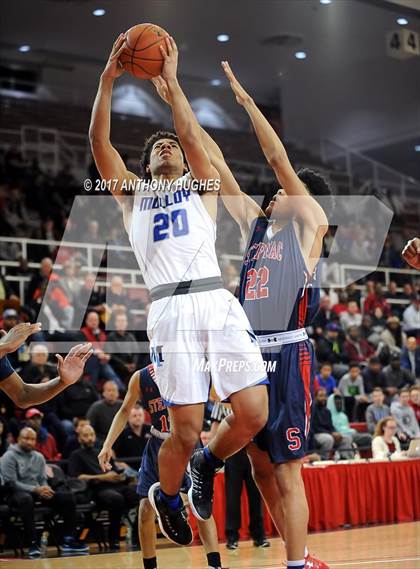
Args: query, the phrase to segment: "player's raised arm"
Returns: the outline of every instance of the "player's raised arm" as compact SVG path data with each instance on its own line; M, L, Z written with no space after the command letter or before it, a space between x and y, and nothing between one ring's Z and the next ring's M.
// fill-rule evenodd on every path
M118 59L124 47L125 36L120 34L113 46L111 53L100 79L98 90L92 110L89 136L92 152L96 165L103 179L109 181L109 189L122 207L132 197L126 188L122 187L123 181L134 180L138 178L134 173L128 171L124 162L118 152L112 145L110 139L111 105L113 85L116 78L120 77L124 70Z
M212 137L200 126L200 134L203 145L210 159L211 163L216 169L219 174L221 182L221 187L220 194L226 207L230 214L240 226L245 239L252 221L257 217L265 215L254 200L249 196L243 192L226 162L221 149ZM167 83L161 76L159 76L151 80L161 98L169 105L169 95Z
M112 455L112 448L115 442L127 424L130 411L141 397L140 384L139 378L140 372L136 371L132 376L129 382L127 391L122 405L115 416L113 420L108 433L98 457L99 464L104 472L106 472L112 469L111 461Z
M25 408L43 403L49 400L68 387L78 381L83 371L86 362L93 352L91 344L88 343L75 346L71 349L68 355L63 359L61 355L56 355L58 362L58 377L46 382L38 384L26 384L22 379L13 369L6 358L0 359L0 385L3 390L13 401L18 407Z
M178 51L174 39L171 37L165 39L165 44L160 46L161 51L164 58L164 63L162 73L162 77L166 82L168 89L168 102L171 108L172 112L175 130L186 156L193 177L200 180L211 179L219 179L218 171L212 166L209 157L205 149L201 138L200 127L189 103L179 84L177 77Z
M328 230L328 222L325 213L316 200L309 198L309 194L305 186L296 173L290 162L285 148L278 136L257 106L252 98L245 90L236 78L231 69L228 62L224 61L222 66L238 102L248 112L261 147L267 160L274 172L280 185L289 196L308 196L307 200L296 200L296 214L306 226L311 226L317 233L321 227L324 233Z

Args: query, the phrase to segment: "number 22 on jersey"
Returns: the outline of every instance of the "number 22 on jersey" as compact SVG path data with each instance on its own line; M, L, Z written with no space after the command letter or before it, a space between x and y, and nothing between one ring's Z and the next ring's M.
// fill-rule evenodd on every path
M253 300L265 298L269 297L269 290L267 286L269 278L269 270L266 266L262 266L257 270L253 268L247 271L247 279L245 293L245 300Z

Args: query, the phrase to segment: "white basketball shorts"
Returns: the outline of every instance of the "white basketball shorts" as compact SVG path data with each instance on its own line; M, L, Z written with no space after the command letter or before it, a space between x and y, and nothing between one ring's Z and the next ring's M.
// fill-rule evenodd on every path
M156 381L163 398L168 405L177 405L203 403L208 400L211 382L221 400L228 398L231 394L262 382L267 376L259 347L248 320L239 302L228 290L222 289L166 297L153 302L148 317L148 334L150 342L151 357L156 371Z

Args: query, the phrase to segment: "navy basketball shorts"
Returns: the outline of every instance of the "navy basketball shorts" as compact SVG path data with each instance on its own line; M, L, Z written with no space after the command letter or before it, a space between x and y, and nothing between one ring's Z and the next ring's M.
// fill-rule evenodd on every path
M269 415L267 424L261 432L255 437L255 442L261 450L268 452L271 461L276 464L302 458L306 455L311 419L311 410L313 398L313 387L315 368L315 357L313 345L308 339L300 342L273 347L262 348L262 354L267 367L267 373L269 380Z
M140 498L140 499L147 498L150 487L157 482L159 482L159 477L158 456L160 448L165 441L154 436L152 436L148 441L145 447L138 475L137 480L137 486L136 491ZM191 485L191 481L187 474L185 474L180 492L187 494Z

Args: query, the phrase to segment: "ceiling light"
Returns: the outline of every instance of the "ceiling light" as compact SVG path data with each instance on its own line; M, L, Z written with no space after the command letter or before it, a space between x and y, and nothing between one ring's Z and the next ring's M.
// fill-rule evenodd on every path
M105 15L106 11L107 10L100 8L96 8L98 9L93 10L92 14L95 16L99 17Z
M226 34L220 34L217 36L217 40L220 42L228 42L230 40L230 36Z
M299 51L295 53L295 57L300 60L303 60L307 58L307 56L306 52L303 51Z
M331 4L332 0L320 0L320 4L326 5Z
M420 152L420 144L416 145L414 147L415 152Z
M23 45L19 47L19 51L23 53L28 52L29 52L31 48L30 47L29 45Z
M399 17L398 19L397 17L397 23L402 26L406 25L408 24L408 20L407 19L403 17Z
M211 85L214 86L220 86L221 84L221 80L219 79L212 79L211 81Z

